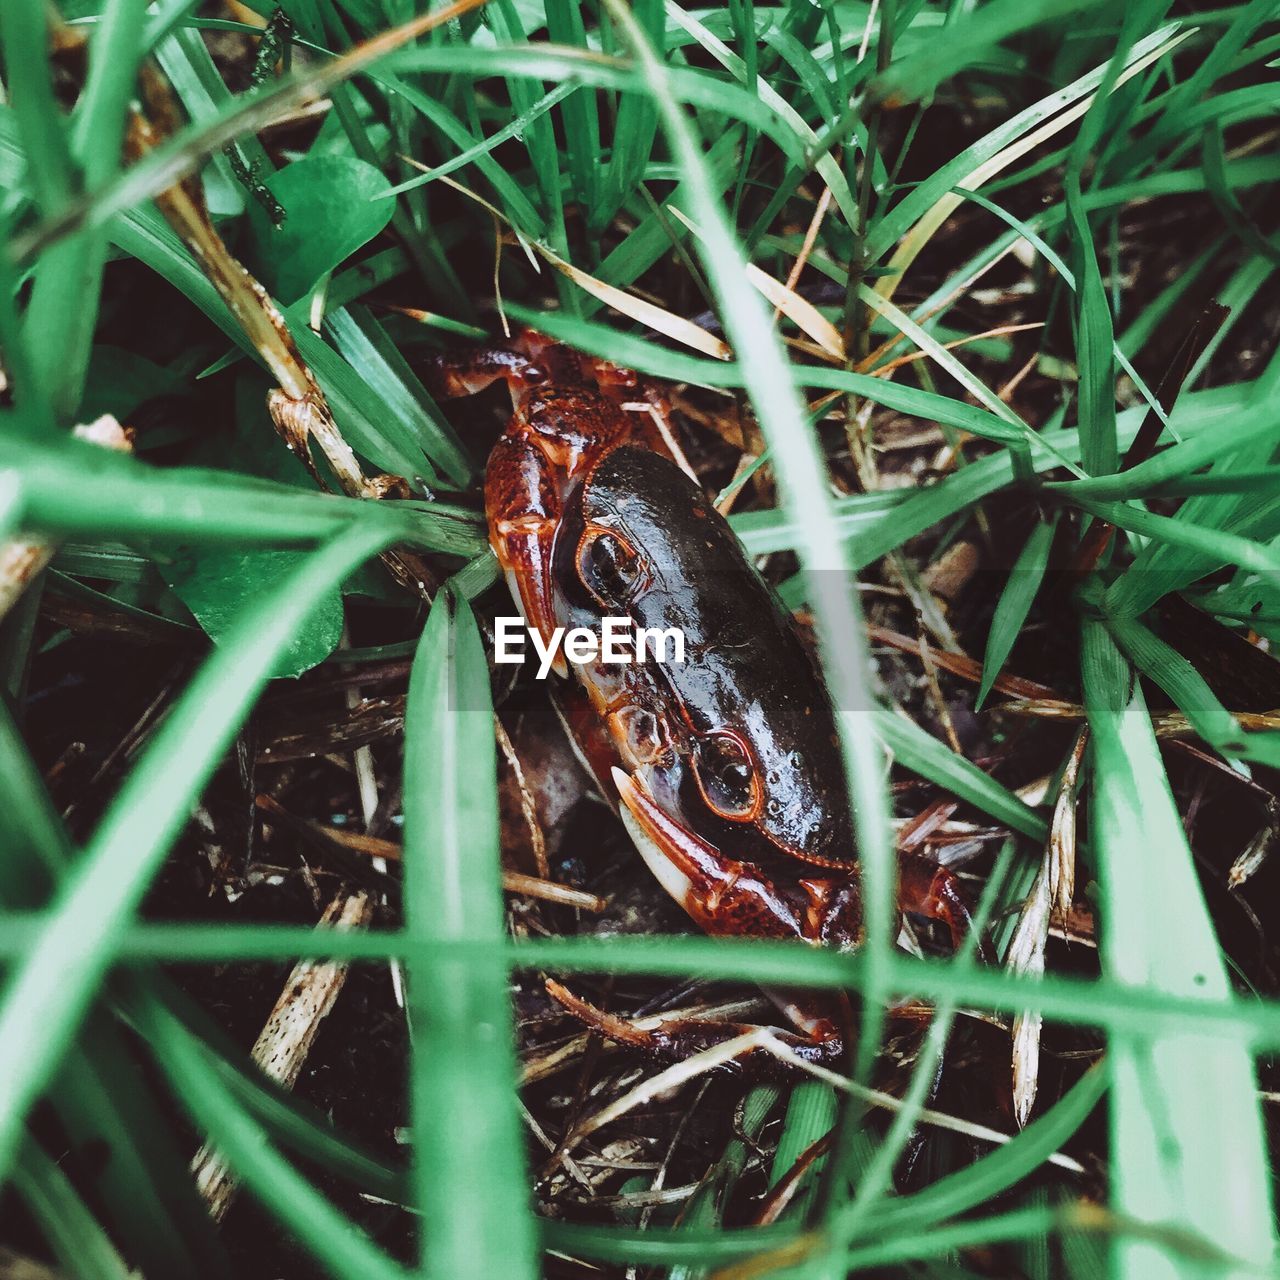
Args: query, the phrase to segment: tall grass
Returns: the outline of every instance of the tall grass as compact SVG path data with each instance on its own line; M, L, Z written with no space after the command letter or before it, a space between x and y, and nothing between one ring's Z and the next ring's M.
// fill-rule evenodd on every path
M1168 414L1140 375L1187 292L1213 291L1228 309L1215 347L1253 319L1278 261L1265 210L1274 181L1276 6L1106 5L1091 0L731 4L696 10L659 0L458 4L447 22L422 21L408 0L288 0L296 48L260 85L230 92L203 36L259 29L192 0L63 0L4 0L0 121L0 343L10 394L0 412L0 536L76 547L54 570L94 582L121 578L120 543L159 565L179 545L195 560L197 586L169 583L216 642L85 841L76 848L22 739L38 583L4 620L0 750L0 1171L68 1275L228 1275L229 1262L188 1180L181 1132L144 1080L129 1037L141 1037L170 1096L270 1213L334 1276L524 1277L539 1274L544 1251L695 1276L741 1261L744 1274L830 1275L927 1263L959 1275L962 1248L1019 1241L1028 1275L1205 1276L1273 1273L1276 1221L1255 1060L1280 1048L1280 1003L1236 992L1209 913L1136 672L1166 692L1206 745L1240 769L1280 761L1276 731L1246 727L1143 617L1169 592L1190 591L1202 609L1277 639L1276 354L1247 378L1206 386L1202 359ZM800 570L781 593L810 610L837 705L858 831L869 928L857 955L701 937L513 940L504 935L490 693L470 598L493 582L473 486L481 461L429 401L403 350L489 332L519 322L659 378L745 393L761 429L779 503L735 518L750 552L794 551ZM1087 722L1088 876L1096 879L1101 971L1096 979L1030 976L897 953L885 754L1015 833L1007 863L1037 866L1049 817L927 732L876 704L853 573L1004 494L1029 491L1073 538L1093 517L1120 531L1074 594ZM793 1100L782 1145L797 1154L844 1108L819 1195L767 1229L722 1228L710 1195L678 1227L586 1226L534 1219L519 1111L508 988L512 970L643 973L846 989L863 997L860 1051L852 1080ZM404 926L330 938L280 925L171 925L138 919L139 906L266 683L322 660L338 641L343 581L389 547L466 566L436 595L414 661L405 725ZM405 962L411 1021L412 1168L390 1168L261 1080L166 977L165 965L305 956ZM862 1119L886 1002L903 994L1101 1030L1105 1061L988 1155L908 1195L886 1195L887 1176L925 1098L924 1077L882 1139ZM382 502L307 492L261 411L262 365L280 381L279 351L179 233L171 203L178 181L202 181L216 227L271 293L362 474L403 476L412 497ZM835 496L805 395L839 393L852 423L868 405L943 426L965 462L931 486ZM1062 371L1060 402L1033 419L1010 403L1007 334L965 347L964 297L1015 248L1058 322L1041 339L1041 367ZM243 422L213 445L179 430L147 463L72 438L93 407L124 418L153 392L198 396L201 376L243 379ZM1126 295L1118 227L1140 201L1196 210L1205 250L1136 300ZM981 694L988 695L1047 577L1054 523L1031 532L993 612ZM1106 1103L1107 1204L1058 1189L1010 1196ZM406 1269L318 1190L318 1171L420 1215L419 1257ZM160 278L155 326L173 309L200 345L161 368L117 321L139 264ZM93 1197L63 1171L28 1122L43 1098L74 1142L102 1141L111 1155ZM838 302L776 320L756 275L786 281L811 227L807 269L841 286ZM320 95L326 118L278 170L258 134ZM143 107L160 136L125 162L141 68L182 108L185 124ZM686 351L681 323L709 308L719 317L728 359ZM1014 873L990 886L987 911L1016 909L1028 879ZM425 332L369 303L392 292L422 308ZM1125 460L1150 414L1166 420L1158 452ZM944 115L977 104L959 143L934 138ZM119 591L120 602L156 616L159 595ZM914 349L928 356L885 375L884 361Z

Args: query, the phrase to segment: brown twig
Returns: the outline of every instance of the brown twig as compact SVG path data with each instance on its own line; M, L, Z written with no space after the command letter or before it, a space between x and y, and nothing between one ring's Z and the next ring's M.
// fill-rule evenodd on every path
M318 840L373 859L379 858L398 863L402 860L402 849L398 843L352 830L328 826L299 817L291 813L270 795L260 794L256 799L256 806L262 811L296 831L305 831ZM551 880L504 869L502 873L502 888L507 891L598 914L606 909L608 902L599 896Z
M333 1007L346 981L347 963L305 961L295 965L267 1021L252 1048L252 1058L265 1074L289 1091L294 1087L323 1022ZM215 1221L220 1221L229 1208L239 1187L236 1177L218 1153L207 1144L201 1148L191 1164L197 1187ZM328 905L316 929L354 930L366 927L373 916L369 895L363 892L352 893L344 888Z
M912 654L924 660L926 647L930 659L934 665L972 683L980 683L983 673L983 664L965 655L945 652L926 645L927 641L915 639L874 624L868 624L867 631L869 639ZM1049 686L1017 676L1001 675L996 680L993 687L1008 696L1034 702L1061 701L1059 693Z
M211 222L199 183L185 176L156 195L156 204L173 230L181 238L278 384L268 395L269 415L284 444L307 468L320 489L328 488L310 451L313 439L319 446L342 491L352 498L371 499L409 496L409 486L402 477L387 475L366 477L354 452L337 426L323 390L301 354L282 314L260 282L235 258ZM141 73L143 110L131 113L125 147L135 160L151 152L179 129L180 112L169 85L155 68L145 63ZM383 560L401 585L428 600L436 584L436 575L419 556L398 550L384 553Z

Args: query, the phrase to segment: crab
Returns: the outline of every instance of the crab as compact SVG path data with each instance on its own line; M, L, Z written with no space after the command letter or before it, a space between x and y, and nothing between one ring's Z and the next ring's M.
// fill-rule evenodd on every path
M487 460L485 499L490 542L524 618L550 644L557 628L601 628L605 618L628 618L638 627L683 631L685 661L620 664L597 660L575 665L561 686L563 717L581 754L658 882L708 934L791 939L848 950L859 946L863 928L853 820L841 763L835 708L792 621L700 486L672 455L666 403L659 390L629 371L526 332L510 347L438 356L428 371L428 385L441 399L472 394L501 379L510 390L514 413ZM901 853L897 869L901 910L946 925L956 946L971 927L969 908L954 873L916 854ZM793 1050L811 1061L839 1060L847 1041L848 1003L772 992L791 1029L782 1034ZM610 1035L670 1054L743 1030L689 1023L641 1032L552 985L557 999ZM558 654L555 669L566 676L570 665Z

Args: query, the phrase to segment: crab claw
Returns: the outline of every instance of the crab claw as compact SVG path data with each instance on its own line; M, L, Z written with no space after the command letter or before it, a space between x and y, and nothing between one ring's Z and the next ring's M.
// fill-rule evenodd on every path
M663 887L699 926L709 933L790 938L807 936L797 906L751 865L731 859L676 820L656 803L641 777L616 767L611 772L622 802L621 816L642 857Z
M553 476L545 455L526 439L508 435L499 439L490 456L485 483L485 501L489 516L491 544L528 625L536 629L545 645L550 645L556 628L551 573L552 550L561 509ZM568 674L567 662L557 646L553 667L562 677Z
M513 568L508 568L505 574L511 593L528 628L538 633L534 638L535 661L540 663L544 652L554 652L550 666L561 678L568 678L569 670L562 646L555 634L555 626L549 590L534 572L523 577Z

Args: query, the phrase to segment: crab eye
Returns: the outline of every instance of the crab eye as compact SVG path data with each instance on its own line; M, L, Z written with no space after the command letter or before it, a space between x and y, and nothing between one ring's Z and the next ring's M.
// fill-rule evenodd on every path
M751 758L746 748L736 735L725 730L703 735L696 740L694 758L697 781L707 803L719 816L732 820L745 821L753 816L758 806L758 787Z
M529 364L520 371L520 378L523 383L528 386L538 385L545 382L548 376L546 371L542 366L535 364Z
M580 547L578 561L579 574L584 584L596 599L607 607L619 607L627 603L641 580L643 568L640 556L626 541L609 531L604 530L587 534Z

